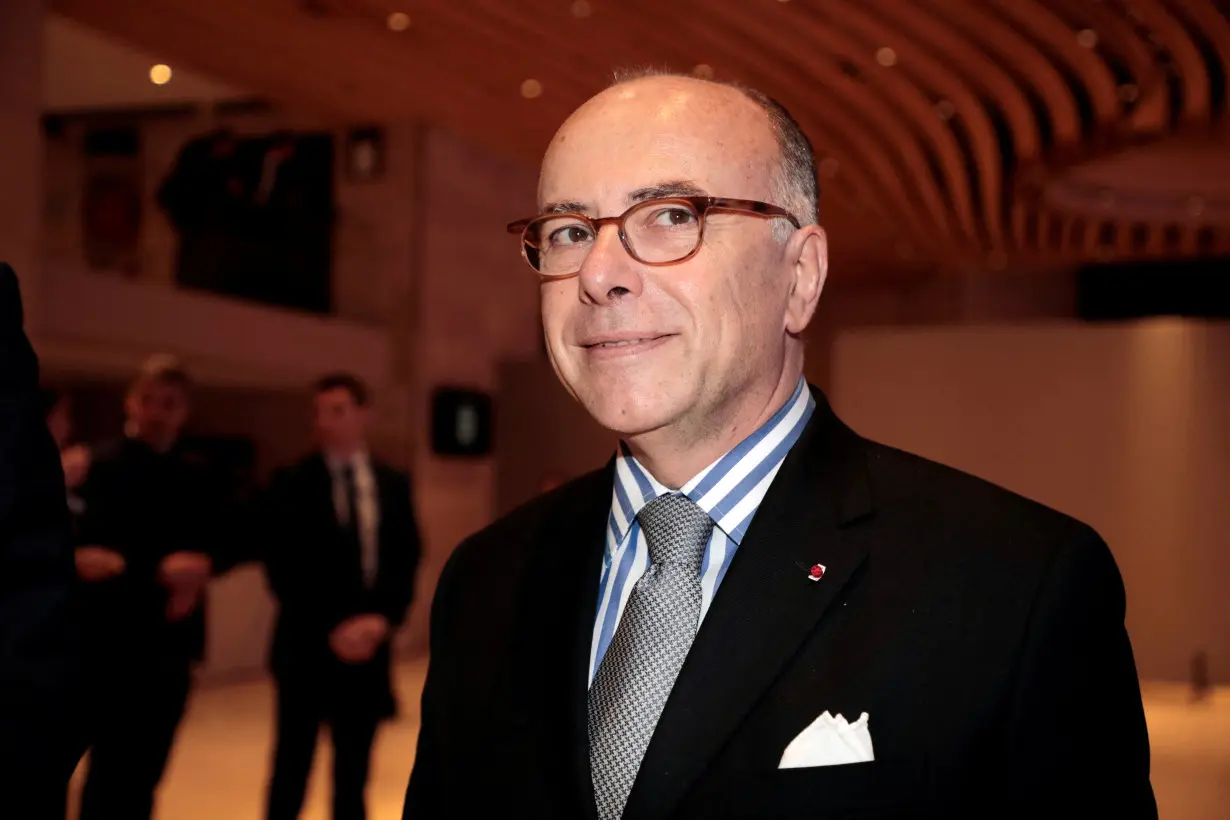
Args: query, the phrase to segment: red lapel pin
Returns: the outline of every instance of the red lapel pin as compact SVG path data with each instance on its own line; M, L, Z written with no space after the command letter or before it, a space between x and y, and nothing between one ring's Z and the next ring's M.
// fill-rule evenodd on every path
M824 564L815 564L809 567L801 562L796 562L796 566L808 573L808 579L814 582L821 580L826 572L827 568Z

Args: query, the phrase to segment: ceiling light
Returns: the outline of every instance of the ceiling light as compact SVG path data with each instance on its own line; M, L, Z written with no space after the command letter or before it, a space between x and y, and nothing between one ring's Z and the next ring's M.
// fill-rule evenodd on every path
M532 78L524 80L520 87L520 94L527 99L533 99L539 97L543 91L541 83L537 80Z
M702 63L695 66L692 73L695 76L702 79L712 79L714 75L714 71L711 65Z
M1087 49L1091 49L1097 46L1099 40L1097 32L1092 29L1086 28L1077 33L1077 40L1078 44Z
M402 32L408 29L411 24L411 19L408 14L401 12L392 12L387 19L387 25L390 30L396 32Z
M593 9L591 3L586 0L575 0L571 7L571 11L574 17L581 18L588 18L592 13Z
M891 67L895 65L897 61L897 54L891 47L881 47L876 53L876 59L879 64L885 67Z
M162 64L157 64L152 66L149 72L149 77L151 82L157 85L165 85L171 80L172 74L172 70L168 65Z
M945 99L936 103L935 108L935 112L942 120L947 121L951 119L955 114L955 107L951 101Z

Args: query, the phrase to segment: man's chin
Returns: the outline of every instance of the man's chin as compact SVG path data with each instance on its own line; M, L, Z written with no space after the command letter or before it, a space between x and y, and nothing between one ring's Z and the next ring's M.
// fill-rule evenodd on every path
M629 401L613 402L596 399L581 402L589 414L600 426L623 439L633 439L658 431L669 424L672 414L664 408L639 406Z

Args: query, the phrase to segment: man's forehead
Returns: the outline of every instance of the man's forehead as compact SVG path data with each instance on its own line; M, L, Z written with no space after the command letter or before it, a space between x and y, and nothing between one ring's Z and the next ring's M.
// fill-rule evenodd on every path
M538 203L541 210L558 210L558 203L621 203L629 205L649 197L645 193L657 191L658 196L712 195L739 196L751 194L746 188L765 180L776 151L771 135L765 140L767 128L753 119L717 117L700 112L675 109L665 115L627 119L612 116L609 109L571 120L559 133L544 158L538 189ZM736 182L741 191L730 190Z

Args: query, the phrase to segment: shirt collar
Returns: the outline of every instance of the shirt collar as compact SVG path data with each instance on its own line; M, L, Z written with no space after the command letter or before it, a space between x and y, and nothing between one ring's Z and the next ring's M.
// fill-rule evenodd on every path
M757 467L767 471L779 465L805 425L816 404L802 376L792 396L767 422L733 448L707 466L680 488L680 492L705 511L733 542L740 544L750 516L728 516L756 486ZM614 539L613 547L621 544L640 510L651 501L674 491L659 482L633 456L625 443L621 442L615 465L615 477L609 527ZM744 479L732 481L745 474Z
M359 450L349 457L339 456L325 452L324 458L330 472L335 475L340 474L346 466L350 466L357 471L370 465L370 458L366 450Z

